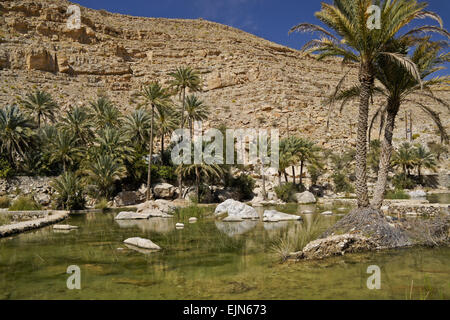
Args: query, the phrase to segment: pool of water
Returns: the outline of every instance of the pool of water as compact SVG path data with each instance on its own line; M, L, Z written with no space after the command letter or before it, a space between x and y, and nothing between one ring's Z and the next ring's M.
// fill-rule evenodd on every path
M437 194L430 194L427 196L427 200L431 203L435 203L450 204L450 193L441 193Z
M114 221L114 213L94 213L71 216L67 223L81 228L67 233L56 232L50 227L0 240L0 299L290 299L450 299L450 248L426 249L420 248L351 255L319 261L281 264L275 249L280 239L298 238L313 222L321 231L339 220L339 216L323 217L316 214L303 216L303 222L268 223L247 221L242 223L225 223L206 217L195 224L187 224L183 230L175 230L176 219L151 219L147 221ZM125 246L122 240L137 236L150 239L161 247L161 251L152 253L136 251ZM81 271L81 290L68 290L66 284L69 275L65 272L70 265L79 266ZM381 270L381 290L368 290L366 283L368 278L367 267L377 265ZM285 212L303 212L316 207L301 207L289 205L282 208Z

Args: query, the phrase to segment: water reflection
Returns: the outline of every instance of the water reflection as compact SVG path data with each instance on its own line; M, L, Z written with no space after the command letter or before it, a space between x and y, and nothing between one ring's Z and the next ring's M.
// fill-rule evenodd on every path
M155 232L163 234L169 233L175 229L175 225L173 219L159 218L151 218L147 220L114 220L121 228L138 228L144 232Z
M231 237L244 234L250 231L256 227L258 225L259 221L255 221L245 220L247 221L237 222L230 222L216 221L215 224L217 228L218 229L226 234Z

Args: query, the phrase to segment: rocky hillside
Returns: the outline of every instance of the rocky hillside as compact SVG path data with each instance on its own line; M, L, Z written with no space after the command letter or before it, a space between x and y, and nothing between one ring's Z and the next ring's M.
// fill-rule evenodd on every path
M141 85L154 80L168 81L167 74L178 66L189 65L201 72L204 84L201 96L212 109L211 119L206 126L216 126L221 122L230 127L278 127L285 136L288 127L292 134L297 133L311 137L325 147L336 148L353 145L356 137L356 104L350 105L340 117L337 111L333 113L330 131L325 130L328 112L323 99L331 93L345 70L336 59L318 63L312 57L233 28L203 20L186 20L143 18L109 13L81 7L82 27L78 30L69 30L66 25L69 15L65 13L71 2L60 0L43 0L23 1L1 0L0 8L0 105L12 103L27 91L38 88L50 91L63 109L71 105L82 105L100 93L107 93L116 104L124 110L134 109L130 94L140 89ZM425 141L436 139L434 125L418 110L413 113L414 131ZM447 128L450 124L449 112L436 105ZM403 112L396 132L397 140L404 136ZM355 80L358 71L353 67L348 78ZM450 91L440 91L441 98L449 100Z

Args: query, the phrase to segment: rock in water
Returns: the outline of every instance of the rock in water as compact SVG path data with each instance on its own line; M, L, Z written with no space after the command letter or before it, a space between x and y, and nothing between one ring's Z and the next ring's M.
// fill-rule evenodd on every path
M64 225L54 225L53 228L55 230L74 230L79 228L78 226Z
M277 210L266 210L264 213L263 217L263 221L266 222L271 222L288 221L292 221L299 220L303 219L300 216L288 214L276 211Z
M255 209L243 203L236 201L232 199L229 199L224 202L220 204L216 207L215 213L216 217L227 213L229 217L244 219L259 219L259 215Z
M327 211L320 213L325 216L329 216L333 215L333 212L331 211Z
M199 220L195 217L191 217L190 219L189 217L189 223L195 223Z
M115 220L133 220L148 219L152 216L148 213L144 213L130 212L120 212L115 218Z
M182 223L177 223L176 226L176 228L184 228L184 224Z
M314 195L310 192L308 191L304 191L306 192L294 194L298 204L309 204L316 203L316 199Z
M142 238L136 237L134 238L130 238L125 240L124 243L129 245L136 246L136 247L151 250L160 250L161 248L150 240Z

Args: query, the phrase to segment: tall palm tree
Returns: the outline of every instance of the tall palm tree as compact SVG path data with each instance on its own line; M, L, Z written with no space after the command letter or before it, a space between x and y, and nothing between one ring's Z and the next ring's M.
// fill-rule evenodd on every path
M288 180L286 170L291 164L292 155L290 147L287 139L283 139L280 141L279 152L279 164L278 175L279 185L281 186L282 184L281 179L281 175L283 174L285 178L285 182L288 183Z
M55 102L50 94L44 91L37 90L32 93L28 93L25 98L20 101L23 107L28 110L31 114L37 118L38 127L40 128L41 124L41 119L45 120L55 121L55 117L54 113L58 107L56 102Z
M31 120L24 114L20 110L17 106L13 105L14 106L8 106L0 109L0 151L7 156L8 161L13 168L16 168L15 157L18 156L23 157L27 149L31 147L33 140L33 130L32 132L33 125Z
M147 141L149 141L150 136L151 122L151 118L148 112L144 109L137 109L130 114L124 118L124 125L123 129L130 141L134 144L136 149L144 151L146 148Z
M332 4L322 3L322 9L314 15L329 28L335 32L333 33L320 26L307 23L300 24L292 28L290 32L320 32L324 37L318 40L312 40L305 45L302 50L309 53L318 53L317 59L321 60L327 57L341 57L344 63L359 63L359 108L356 152L356 191L358 198L358 207L369 207L369 202L367 184L367 134L370 96L373 90L376 73L376 61L381 56L385 56L397 64L402 66L420 82L420 78L417 69L414 63L404 56L396 53L388 52L387 46L403 27L409 24L412 20L427 17L440 21L441 27L430 26L416 27L402 37L408 37L417 32L436 31L442 33L442 20L438 15L425 10L427 3L419 3L414 0L380 0L376 2L381 10L381 24L380 29L368 28L371 17L367 12L373 4L373 0L334 0Z
M384 57L377 58L377 78L384 87L374 87L374 93L383 96L386 100L386 104L377 110L372 118L369 130L369 137L373 125L376 119L380 118L380 132L384 126L384 138L382 142L379 163L378 177L372 202L372 207L381 208L386 188L392 150L392 141L396 118L401 106L407 103L418 108L432 119L438 128L444 141L449 140L446 130L441 121L439 114L430 107L417 99L421 98L442 105L449 109L449 103L433 95L433 86L441 84L448 84L449 77L438 77L428 80L426 79L435 72L442 69L442 64L448 61L449 54L440 54L440 51L448 45L443 42L430 42L428 37L415 39L409 38L394 41L389 49L407 54L408 46L418 45L410 58L417 66L420 77L420 82L401 67ZM339 91L333 99L343 100L341 109L348 100L358 96L359 86L354 86L348 89Z
M113 105L111 101L107 97L103 96L99 96L95 101L90 101L90 107L93 113L93 116L97 129L100 129L108 127L117 127L120 117L121 119L121 114L119 109Z
M144 104L151 107L151 118L149 152L148 168L147 187L147 191L146 198L148 202L150 200L151 192L151 168L153 152L154 128L154 121L155 109L156 107L163 108L171 105L170 95L167 89L163 88L158 82L154 82L149 85L143 87L139 95L144 100Z
M431 170L436 171L436 160L433 154L427 150L421 145L417 145L414 151L414 158L415 166L417 167L418 177L420 181L421 179L421 169L425 167L426 168Z
M188 67L178 67L175 72L168 74L173 78L171 82L171 86L180 94L182 98L181 119L181 129L184 130L184 125L185 119L184 117L185 113L186 91L187 87L191 92L201 91L201 80L199 74L195 71ZM180 173L178 178L179 190L179 196L181 200L182 194L182 176Z
M187 116L191 137L194 135L194 129L193 127L194 121L200 121L204 120L208 118L208 107L204 105L203 101L201 101L198 97L194 95L191 95L186 98L186 118Z
M158 111L156 120L158 128L161 141L161 147L160 151L161 155L161 160L164 165L164 156L165 147L164 143L166 136L173 132L177 127L179 123L177 117L177 113L170 107L165 107L157 106Z
M92 128L92 120L90 115L87 109L83 107L71 107L61 119L60 126L63 130L66 130L70 133L76 137L78 137L83 144L86 145L93 139L94 135Z
M66 172L67 164L72 165L81 158L82 152L80 147L78 147L78 138L66 131L60 130L56 135L54 140L51 143L50 148L51 150L50 161L54 162L58 162L62 163L63 167L63 172Z
M96 193L99 198L103 197L110 200L114 192L115 182L125 177L126 175L126 169L122 163L118 160L107 154L100 154L90 161L86 162L85 167L83 171L86 175L86 181L96 187Z

